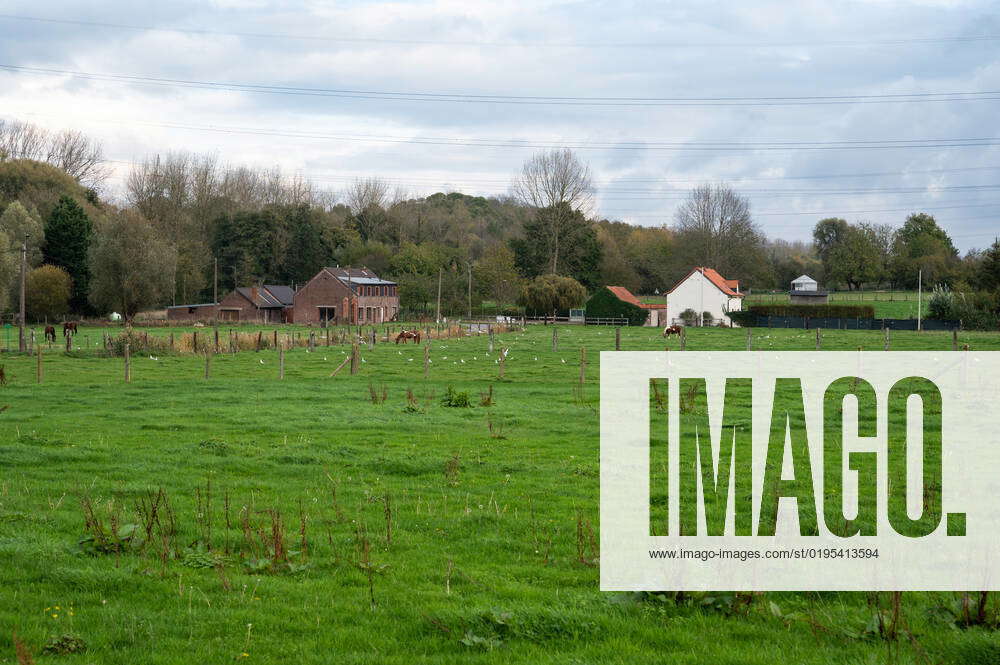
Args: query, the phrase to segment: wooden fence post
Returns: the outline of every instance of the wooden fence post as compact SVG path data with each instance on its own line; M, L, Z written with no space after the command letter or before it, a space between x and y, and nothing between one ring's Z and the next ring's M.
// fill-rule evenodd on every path
M499 372L499 378L504 380L505 376L505 362L507 354L508 348L501 348L500 353L498 358Z
M130 352L130 345L127 341L123 346L124 364L124 378L126 384L131 382Z
M205 365L204 376L205 380L209 380L211 373L211 362L212 354L209 352L205 352Z
M214 335L214 353L219 353L219 334L218 327L214 327L213 331Z
M308 342L308 347L310 352L314 351L315 347L315 332L310 330Z
M197 354L199 350L198 347L198 331L194 331L193 336L193 352Z
M68 352L72 351L72 339L73 339L72 335L66 335L65 338L65 348L66 352Z
M175 346L174 341L174 334L172 331L169 336L169 346L171 351L173 351Z
M957 352L958 348L958 331L956 327L952 332L952 350Z
M359 371L360 357L359 343L356 340L352 345L350 371L351 375L355 375Z
M552 352L558 352L558 331L557 326L553 325L552 334Z
M430 347L429 341L424 347L424 379L428 378L429 370L430 359L429 355Z
M488 348L491 355L494 349L494 333L492 325L488 325L489 344Z
M686 326L682 326L680 336L680 350L682 351L686 350Z
M822 340L821 331L820 327L815 330L816 338L816 350L821 350L821 342Z
M884 350L889 352L890 348L890 332L888 327L884 327Z
M579 384L582 388L585 382L585 377L587 361L586 356L586 349L581 346L580 353L579 382Z
M747 347L747 351L752 351L752 328L747 327L747 331L746 340Z
M276 328L273 332L273 345L276 349L278 346L278 331Z
M42 347L38 346L36 350L36 382L40 384L43 379L43 354Z
M262 347L262 332L264 331L258 331L258 333L256 343L256 350L257 352L261 351Z
M285 375L285 353L283 347L278 347L279 380L283 380Z
M620 352L621 346L621 331L620 327L616 326L615 329L615 350Z

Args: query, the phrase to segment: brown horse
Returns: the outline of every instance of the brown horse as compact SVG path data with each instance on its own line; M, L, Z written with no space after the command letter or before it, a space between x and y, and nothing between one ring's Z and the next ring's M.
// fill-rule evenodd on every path
M404 330L397 335L395 341L398 345L401 341L405 344L408 340L413 339L416 344L420 344L421 340L421 335L419 330L410 331Z
M667 337L671 335L681 335L682 331L682 327L678 325L673 325L665 328L663 332L663 336Z
M63 333L64 337L71 335L75 335L77 333L78 323L74 321L64 322L63 327Z
M54 326L49 325L45 327L44 332L44 336L47 341L53 343L56 341L56 331Z

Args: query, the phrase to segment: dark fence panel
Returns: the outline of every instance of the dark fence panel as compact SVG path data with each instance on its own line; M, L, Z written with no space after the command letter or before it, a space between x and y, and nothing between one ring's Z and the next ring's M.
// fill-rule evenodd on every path
M780 328L833 329L860 330L879 330L883 329L916 331L918 327L916 319L864 318L804 317L780 316L758 316L754 325L758 327ZM929 319L924 319L921 326L923 330L949 331L960 328L960 322Z

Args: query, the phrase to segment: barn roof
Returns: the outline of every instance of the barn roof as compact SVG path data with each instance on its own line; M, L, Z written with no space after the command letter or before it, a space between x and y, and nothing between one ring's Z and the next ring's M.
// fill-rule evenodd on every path
M666 304L653 304L643 303L626 288L621 286L609 286L605 287L608 289L619 299L644 309L666 309Z
M379 278L377 274L365 268L343 268L339 267L327 267L323 269L328 272L346 285L349 284L353 287L355 285L396 285L395 282Z
M694 268L671 289L668 293L672 293L679 286L697 272L701 272L707 280L725 294L734 297L742 297L745 295L739 292L739 280L728 280L724 278L714 269L700 266Z
M259 308L274 308L292 306L294 293L291 287L280 285L264 285L259 287L237 287L236 291L254 305Z

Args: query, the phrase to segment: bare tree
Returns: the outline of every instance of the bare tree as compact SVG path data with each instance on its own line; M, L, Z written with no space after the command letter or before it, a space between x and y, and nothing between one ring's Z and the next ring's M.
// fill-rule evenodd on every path
M540 209L549 208L557 214L546 215L548 233L550 240L549 245L552 249L551 262L551 273L555 273L559 263L560 240L567 232L567 225L572 224L572 215L563 213L581 212L584 216L589 213L593 203L593 186L589 166L579 160L570 149L553 149L537 153L525 162L520 173L513 180L511 190L513 197L524 205Z
M34 125L17 121L11 121L0 119L0 161L7 159L23 159L42 160L46 153L46 146L48 139L48 132Z
M0 161L7 159L27 159L46 162L63 170L85 186L98 187L110 174L110 170L105 163L102 147L99 143L79 132L67 130L53 134L30 123L0 120Z
M678 244L690 262L718 269L724 273L756 272L765 236L752 219L750 201L725 184L710 185L706 184L693 189L675 214L675 229L678 235Z
M55 134L49 139L45 161L62 169L79 182L89 186L99 186L111 173L105 162L102 145L77 131L65 130Z

